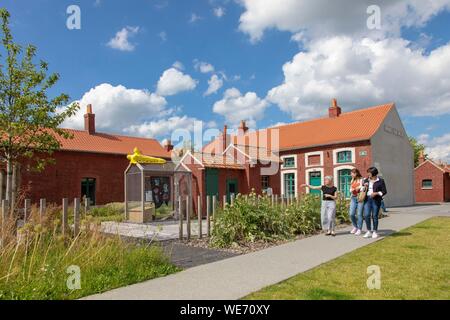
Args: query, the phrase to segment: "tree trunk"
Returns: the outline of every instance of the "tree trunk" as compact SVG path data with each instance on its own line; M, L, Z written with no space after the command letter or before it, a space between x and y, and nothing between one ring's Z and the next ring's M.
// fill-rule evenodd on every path
M5 197L11 204L12 199L13 189L13 164L11 160L9 158L7 161L7 171L6 190Z

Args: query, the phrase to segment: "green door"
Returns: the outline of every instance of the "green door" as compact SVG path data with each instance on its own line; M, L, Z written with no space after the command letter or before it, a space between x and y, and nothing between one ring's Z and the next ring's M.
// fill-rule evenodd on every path
M285 173L284 176L284 190L285 196L295 196L295 174L293 173Z
M213 196L215 195L218 196L219 178L219 170L214 168L207 168L206 171L206 195Z
M237 195L238 193L238 183L237 179L227 179L226 184L227 197L227 201L230 202L231 200L231 196L232 194Z
M338 170L339 188L340 192L347 198L351 197L350 196L351 178L351 170L349 169Z
M309 181L311 186L321 186L321 172L319 171L309 172ZM320 195L321 193L321 191L319 190L315 190L311 189L310 192L312 194L316 194Z
M83 178L81 181L81 198L85 197L89 199L90 201L90 205L95 205L96 201L96 179L94 178Z

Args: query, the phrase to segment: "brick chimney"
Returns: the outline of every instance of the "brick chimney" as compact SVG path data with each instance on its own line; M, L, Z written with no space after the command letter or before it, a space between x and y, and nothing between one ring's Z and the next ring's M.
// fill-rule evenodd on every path
M222 151L224 151L227 146L227 125L224 125L224 127L222 135Z
M247 132L249 128L246 126L246 122L243 120L242 119L238 128L238 135L243 135Z
M329 117L331 118L335 118L340 116L341 112L342 112L340 107L338 106L337 101L335 98L333 98L331 104L331 106L329 108Z
M418 161L419 159L419 165L425 162L425 156L423 150L421 150L419 154Z
M173 143L172 145L171 140L166 140L163 146L163 147L165 150L165 151L169 152L173 150L174 148Z
M95 115L92 111L92 105L90 104L88 104L86 113L84 116L84 128L90 135L95 134Z

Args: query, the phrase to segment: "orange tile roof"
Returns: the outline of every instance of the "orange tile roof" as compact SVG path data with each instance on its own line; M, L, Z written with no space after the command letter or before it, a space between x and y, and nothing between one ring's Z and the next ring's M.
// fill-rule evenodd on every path
M376 132L389 112L395 107L395 103L391 103L342 113L336 118L325 117L302 122L299 122L251 132L239 137L235 135L229 137L228 141L232 141L233 144L258 145L258 138L267 135L268 139L262 138L263 141L268 141L268 148L272 150L279 150L298 149L347 142L360 141L369 140ZM222 141L221 136L204 148L204 152L211 152L219 147ZM271 145L271 138L274 134L276 128L279 134L279 148Z
M82 130L65 129L73 135L73 139L65 139L57 135L56 136L61 145L61 150L98 153L117 154L132 154L135 147L136 147L143 153L141 154L157 157L170 158L171 154L165 150L157 140L153 139L137 137L133 137L103 133L90 134L86 131Z
M192 154L195 158L201 162L204 167L211 168L219 168L230 169L241 170L245 169L244 165L232 157L228 155L222 155L222 156L205 153L196 152Z

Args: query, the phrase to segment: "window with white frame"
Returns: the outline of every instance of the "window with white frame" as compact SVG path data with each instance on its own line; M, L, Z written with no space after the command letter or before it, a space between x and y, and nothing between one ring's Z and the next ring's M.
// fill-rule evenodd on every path
M282 161L283 161L282 166L283 169L293 169L297 167L297 159L296 155L287 155L289 156L285 156L281 157Z
M333 160L334 164L336 164L355 163L355 148L340 148L342 149L337 149L333 150Z

